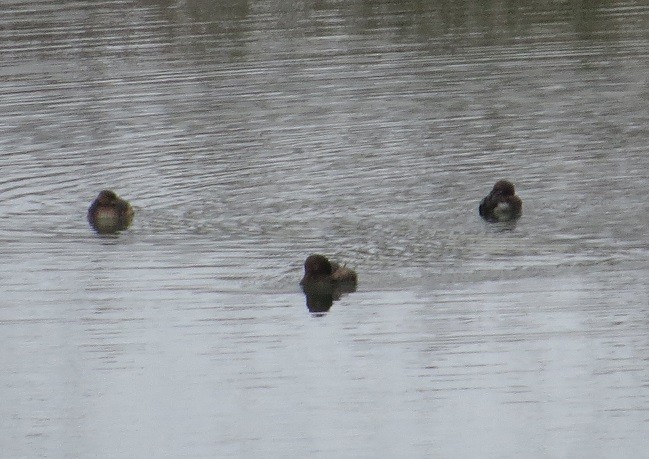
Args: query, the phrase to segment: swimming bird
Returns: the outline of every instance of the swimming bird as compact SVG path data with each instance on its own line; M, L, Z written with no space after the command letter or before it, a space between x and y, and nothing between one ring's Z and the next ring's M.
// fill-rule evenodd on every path
M520 217L522 210L522 201L515 193L514 185L510 182L506 180L498 180L490 193L481 202L479 206L479 215L489 222L505 222L512 221Z
M330 261L325 256L318 254L313 254L308 257L304 263L305 274L300 283L306 298L306 304L308 309L312 314L319 315L325 314L331 308L333 301L341 299L342 294L355 292L357 284L357 275L354 270Z
M131 223L133 218L134 212L129 202L119 197L116 193L111 190L102 190L91 205L88 211L87 217L90 224L94 230L101 234L105 234L114 233L126 229Z
M355 271L351 269L334 262L330 262L327 257L319 254L313 254L308 256L304 263L305 274L300 283L302 286L315 283L336 285L345 284L356 286L357 281L357 275Z

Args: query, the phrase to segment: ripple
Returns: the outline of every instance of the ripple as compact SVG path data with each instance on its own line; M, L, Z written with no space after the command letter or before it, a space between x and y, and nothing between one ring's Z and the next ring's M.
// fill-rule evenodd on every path
M3 289L0 324L4 344L4 417L13 421L0 435L9 456L96 456L102 452L213 456L215 450L258 455L277 454L451 456L463 455L564 456L578 437L597 454L641 456L646 421L647 203L647 7L631 0L599 5L530 4L502 10L497 1L448 5L377 1L304 3L137 0L65 3L15 0L3 5L0 101L0 193L4 217L0 226ZM327 315L310 315L298 285L306 255L319 251L359 271L359 290L336 301ZM128 230L109 238L96 235L85 220L88 206L102 188L112 188L136 207L135 221ZM513 179L524 202L524 214L513 228L487 224L479 219L476 206L499 178ZM574 427L594 425L597 439Z

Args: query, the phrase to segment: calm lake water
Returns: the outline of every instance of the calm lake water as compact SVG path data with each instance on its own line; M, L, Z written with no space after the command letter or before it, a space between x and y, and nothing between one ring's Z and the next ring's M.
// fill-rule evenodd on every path
M447 2L407 1L148 0L112 1L8 0L0 20L0 200L0 279L0 440L2 457L208 457L559 457L574 458L649 457L649 6L645 1ZM340 297L325 314L310 314L298 284L307 254L321 252L359 271L358 291ZM86 222L86 209L102 188L112 188L135 206L132 228L112 238L95 235ZM476 206L499 178L512 179L524 203L524 215L513 229L483 223Z

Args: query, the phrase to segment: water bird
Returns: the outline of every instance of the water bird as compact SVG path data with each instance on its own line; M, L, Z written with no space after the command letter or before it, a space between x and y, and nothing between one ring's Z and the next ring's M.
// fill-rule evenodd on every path
M134 212L129 202L121 198L113 190L102 190L90 206L87 215L88 221L95 231L101 234L108 234L127 229L131 223L133 218Z
M300 283L303 286L314 283L331 284L332 286L336 284L351 284L355 285L357 282L357 275L355 271L351 269L334 262L329 261L329 259L323 255L317 254L313 254L308 256L304 263L305 274Z
M489 194L482 200L479 206L479 213L481 217L490 222L507 222L515 220L520 217L522 210L522 201L515 193L514 184L506 180L498 180Z
M357 284L357 275L354 270L330 261L325 256L318 254L313 254L308 257L304 263L305 274L300 283L306 298L307 307L310 312L317 315L322 315L329 311L334 301L340 299L342 294L355 292Z

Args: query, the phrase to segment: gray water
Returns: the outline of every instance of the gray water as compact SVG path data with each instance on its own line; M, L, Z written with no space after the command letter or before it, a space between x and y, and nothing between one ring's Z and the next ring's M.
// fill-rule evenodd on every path
M0 23L0 279L0 456L9 458L30 457L649 457L649 198L649 6L645 1L545 2L464 1L207 1L189 0L91 1L3 1ZM306 256L317 251L358 270L359 289L336 300L326 314L310 314L298 284ZM132 228L112 238L95 235L86 222L86 209L102 188L112 188L135 206ZM524 203L524 215L513 229L490 225L478 219L477 205L499 178L512 179Z

